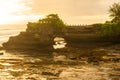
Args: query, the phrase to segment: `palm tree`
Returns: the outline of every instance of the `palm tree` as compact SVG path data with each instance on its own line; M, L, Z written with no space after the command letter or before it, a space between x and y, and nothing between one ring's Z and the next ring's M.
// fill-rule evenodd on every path
M109 14L110 12L110 17L112 17L112 19L113 17L112 22L120 22L120 3L114 3L111 7L110 5Z

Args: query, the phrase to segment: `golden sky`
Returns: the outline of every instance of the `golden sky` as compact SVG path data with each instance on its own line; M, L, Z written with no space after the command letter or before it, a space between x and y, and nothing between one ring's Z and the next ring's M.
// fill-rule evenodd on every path
M109 15L108 12L109 6L113 4L115 2L120 2L120 0L0 0L0 24L27 24L27 22L32 22L37 21L41 18L48 14L53 13L57 13L63 20L65 22L68 24L87 24L98 23L105 22L105 21L110 19L108 15Z

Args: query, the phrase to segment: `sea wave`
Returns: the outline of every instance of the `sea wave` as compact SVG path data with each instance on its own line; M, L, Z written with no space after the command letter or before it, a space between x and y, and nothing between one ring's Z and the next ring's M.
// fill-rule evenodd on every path
M21 31L25 31L26 27L25 26L21 26L21 28L19 24L19 26L14 25L13 27L13 25L9 26L4 25L6 26L0 26L0 46L2 46L2 43L8 41L9 37L18 35Z

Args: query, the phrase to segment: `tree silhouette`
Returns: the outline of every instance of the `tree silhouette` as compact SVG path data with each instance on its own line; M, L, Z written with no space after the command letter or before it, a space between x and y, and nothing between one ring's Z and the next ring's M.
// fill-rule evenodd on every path
M110 5L109 14L110 12L110 17L112 17L112 19L113 17L112 22L120 22L120 3L114 3L111 7Z

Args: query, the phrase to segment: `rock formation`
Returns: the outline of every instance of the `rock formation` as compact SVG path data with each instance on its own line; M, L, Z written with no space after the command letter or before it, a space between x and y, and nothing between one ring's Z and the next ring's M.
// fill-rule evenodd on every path
M3 47L7 50L27 50L25 49L34 50L43 50L47 48L47 50L52 49L53 41L56 36L63 35L65 25L62 21L58 16L57 14L51 14L45 17L46 18L39 20L38 22L32 23L30 21L27 25L27 27L26 32L21 32L19 35L12 37L9 38L8 42L4 43L3 42Z

